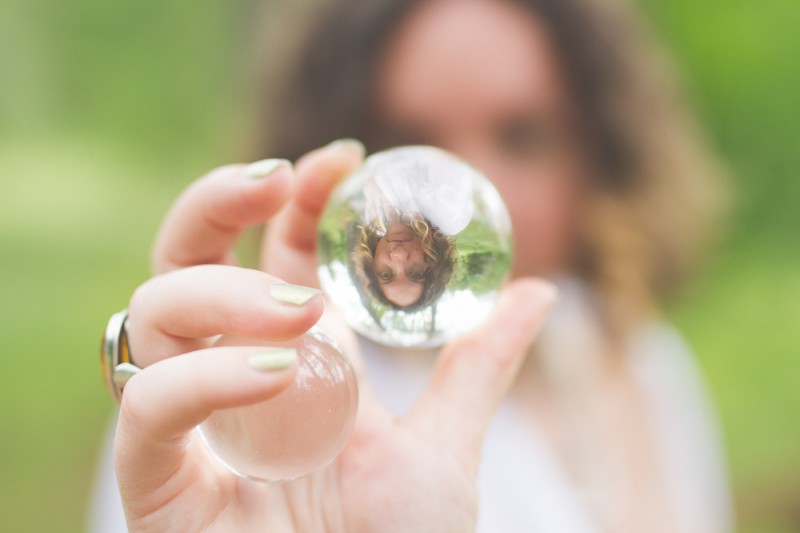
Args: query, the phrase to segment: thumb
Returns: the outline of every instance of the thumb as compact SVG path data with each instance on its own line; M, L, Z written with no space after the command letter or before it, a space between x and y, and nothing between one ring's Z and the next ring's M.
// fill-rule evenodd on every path
M556 298L556 288L549 282L528 278L514 281L504 287L493 315L478 329L446 346L440 355L429 386L407 417L406 422L415 426L420 431L431 433L430 438L445 445L469 465L476 466L483 437L497 407L508 391L550 307Z

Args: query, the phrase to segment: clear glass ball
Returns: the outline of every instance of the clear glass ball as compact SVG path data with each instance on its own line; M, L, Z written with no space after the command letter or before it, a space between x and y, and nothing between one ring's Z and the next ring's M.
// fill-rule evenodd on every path
M319 275L323 289L352 328L371 339L391 346L426 347L439 345L468 331L484 320L492 310L500 287L510 270L512 254L512 236L510 218L497 190L479 171L448 152L430 146L406 146L373 154L334 190L322 216L318 238Z
M298 369L294 383L279 394L266 401L250 406L215 411L198 429L206 445L219 460L237 474L261 481L279 481L295 479L328 465L343 449L353 429L358 403L357 383L352 367L333 340L316 328L312 329L302 337L284 343L271 343L270 346L291 347L297 351Z

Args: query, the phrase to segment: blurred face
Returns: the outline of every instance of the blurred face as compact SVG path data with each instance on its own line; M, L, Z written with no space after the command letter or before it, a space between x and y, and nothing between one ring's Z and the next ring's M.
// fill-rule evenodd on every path
M398 306L405 307L417 302L422 296L424 288L425 273L427 268L420 238L406 225L398 223L392 223L389 227L387 232L377 243L373 265L374 273L380 288L386 298Z
M574 241L574 225L582 188L583 163L575 133L575 121L568 91L549 39L538 19L522 7L500 0L434 0L421 3L402 24L389 45L378 77L378 101L387 135L384 144L433 144L456 153L487 174L498 189L510 210L516 238L514 275L554 275L568 267Z

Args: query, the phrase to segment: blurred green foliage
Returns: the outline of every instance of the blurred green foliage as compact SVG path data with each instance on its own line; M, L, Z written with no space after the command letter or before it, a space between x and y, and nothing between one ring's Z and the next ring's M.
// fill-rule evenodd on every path
M756 3L741 0L693 2L687 0L645 1L645 7L680 64L685 83L715 144L730 169L735 200L726 238L694 288L673 306L671 315L698 354L722 419L741 531L768 532L800 530L800 424L796 423L800 402L800 331L797 326L800 315L800 180L796 179L800 162L800 61L800 36L794 27L800 18L800 3L790 0L771 0Z
M99 438L113 407L101 385L96 356L102 327L110 314L125 305L132 289L147 278L149 243L168 205L186 183L214 165L241 157L252 125L248 53L256 34L252 2L159 2L152 0L89 1L7 0L0 4L0 373L0 528L4 531L83 531ZM670 314L699 354L723 422L741 531L795 531L800 528L800 429L797 422L800 295L800 181L795 177L800 164L800 34L795 27L800 18L800 3L795 0L645 1L644 6L680 64L691 96L731 171L737 199L728 234L697 283L670 308ZM288 39L295 30L292 20L280 24Z

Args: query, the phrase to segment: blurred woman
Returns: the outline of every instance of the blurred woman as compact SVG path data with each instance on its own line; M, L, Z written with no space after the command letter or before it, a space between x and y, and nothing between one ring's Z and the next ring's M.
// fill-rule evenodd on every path
M157 276L138 289L130 305L129 341L132 358L143 370L126 385L116 440L116 465L128 526L133 530L258 529L374 531L720 531L731 530L731 512L715 424L697 369L680 337L658 317L659 301L675 289L702 247L717 203L716 169L665 71L663 57L652 47L630 7L623 0L452 0L364 2L343 0L327 4L309 33L292 82L271 117L266 152L298 160L294 166L225 167L196 182L175 204L159 234L154 254ZM311 291L294 306L252 300L253 289L285 281L315 287L315 227L331 187L361 162L363 151L353 140L314 149L343 136L362 139L369 152L401 144L432 144L454 152L488 174L508 205L515 230L514 280L505 287L495 314L484 326L435 353L388 349L354 337L331 317L332 325L359 369L362 404L351 443L331 466L295 482L267 486L235 478L212 463L189 431L214 409L252 403L277 393L292 379L292 365L255 377L230 362L222 374L220 357L232 362L248 354L208 349L210 336L227 333L269 341L299 334L319 318L323 305ZM231 246L241 229L270 220L259 274L231 266ZM525 358L553 294L548 285L530 276L553 279L561 294L529 357Z

